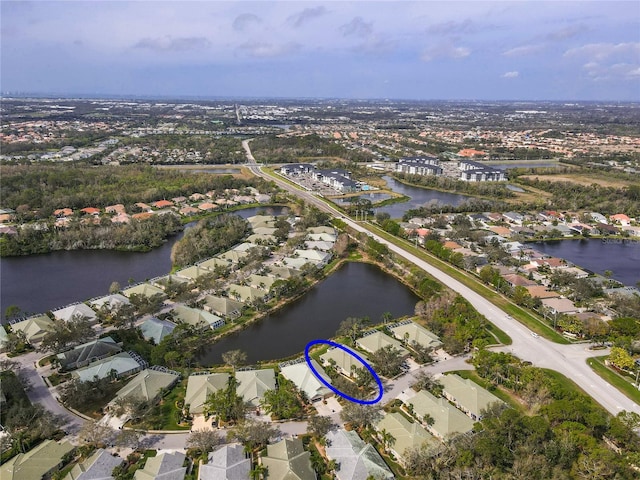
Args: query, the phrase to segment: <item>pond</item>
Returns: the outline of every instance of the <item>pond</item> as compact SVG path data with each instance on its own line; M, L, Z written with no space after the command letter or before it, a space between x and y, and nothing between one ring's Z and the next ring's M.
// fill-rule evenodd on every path
M451 205L456 206L474 197L459 194L443 192L435 190L407 185L400 182L389 176L382 177L387 183L388 188L403 195L410 197L408 201L389 205L375 209L375 213L382 212L386 212L393 218L401 218L407 210L421 207L428 203L436 201L444 205Z
M355 196L343 198L330 198L331 201L340 205L348 205L355 201L359 198L368 200L374 204L388 199L393 198L393 195L386 193L381 192L379 193L368 193L362 194Z
M612 278L628 286L634 286L640 279L640 240L606 239L581 239L579 240L568 240L541 242L527 244L535 249L553 256L565 259L588 270L603 275L606 270L612 271Z
M420 299L403 284L374 265L348 262L328 278L317 285L300 299L237 333L225 337L210 347L199 359L200 364L206 366L222 363L221 354L231 350L239 349L247 353L248 361L253 364L258 361L280 359L301 353L308 342L315 339L327 339L334 336L341 322L349 317L369 317L372 323L379 323L383 313L389 312L396 318L407 315L413 315L415 306Z
M83 301L96 296L107 294L111 282L116 281L124 288L132 278L136 282L166 274L172 269L170 255L173 244L181 238L184 232L169 238L163 245L149 252L124 252L109 250L92 250L58 251L46 254L4 258L0 259L0 313L11 305L18 305L23 312L40 313L63 306L76 301ZM267 206L249 208L232 212L245 218L260 214L275 215L286 214L289 210L285 207L274 207Z

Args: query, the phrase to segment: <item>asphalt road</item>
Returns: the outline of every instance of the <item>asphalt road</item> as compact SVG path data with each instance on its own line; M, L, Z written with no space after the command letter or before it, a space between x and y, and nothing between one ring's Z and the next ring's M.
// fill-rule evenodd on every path
M442 271L405 250L370 232L360 224L344 216L337 210L329 206L311 193L300 190L279 179L274 180L279 186L313 204L320 209L340 218L352 228L361 232L365 232L379 242L386 245L390 250L421 268L438 280L467 299L481 314L511 337L512 345L499 350L512 352L516 356L537 366L557 371L571 379L613 415L625 410L640 413L640 406L597 375L587 364L588 357L607 355L607 350L589 351L586 344L572 345L560 345L539 337L534 337L528 329L482 296ZM250 161L248 165L254 174L270 180L274 178L262 172L249 152L248 157ZM248 143L242 143L246 151L250 152Z

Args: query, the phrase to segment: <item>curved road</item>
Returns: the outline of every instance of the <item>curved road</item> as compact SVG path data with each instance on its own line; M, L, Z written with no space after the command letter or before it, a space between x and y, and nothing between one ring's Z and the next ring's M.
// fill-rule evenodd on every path
M247 152L248 166L255 175L274 181L282 188L300 197L322 210L340 218L352 228L358 231L366 233L377 241L385 245L391 250L424 270L438 280L467 299L481 314L512 338L512 345L498 349L513 353L523 360L528 361L537 366L558 371L575 382L607 410L614 415L624 410L640 413L640 406L597 375L587 364L588 357L605 355L607 351L589 351L585 344L575 345L560 345L539 337L534 337L528 329L482 296L442 271L400 247L371 232L321 200L311 193L294 187L280 179L276 179L264 173L251 154L248 141L244 141L243 146Z

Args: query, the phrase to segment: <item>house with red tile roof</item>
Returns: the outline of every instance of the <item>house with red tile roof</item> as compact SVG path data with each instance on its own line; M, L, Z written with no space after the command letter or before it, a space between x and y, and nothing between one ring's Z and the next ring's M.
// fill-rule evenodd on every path
M63 209L58 209L54 211L54 215L58 217L63 216L69 216L73 215L73 210L70 208L61 208Z
M174 203L168 200L158 200L160 201L153 202L152 205L157 208L165 208L169 207L174 206Z
M623 226L629 226L630 224L630 217L629 217L625 214L619 213L621 214L616 214L609 217L612 222L614 222L618 223Z
M199 205L198 206L199 209L204 211L208 211L217 209L219 208L218 205L208 202L204 202Z
M134 214L131 216L133 219L140 220L145 220L150 218L154 215L152 213L148 212L144 212L140 213Z
M100 214L100 209L93 207L87 207L80 210L83 213L90 215L96 215Z
M482 156L486 155L486 152L473 149L463 149L459 151L457 155L463 157L473 157L477 155Z
M124 205L120 204L116 204L114 205L110 205L104 208L107 213L112 213L121 214L126 213L126 211Z

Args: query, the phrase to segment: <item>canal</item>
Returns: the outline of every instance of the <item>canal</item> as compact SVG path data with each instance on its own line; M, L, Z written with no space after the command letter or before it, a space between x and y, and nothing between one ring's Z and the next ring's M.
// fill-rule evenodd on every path
M304 351L305 344L314 339L326 339L334 336L341 322L349 317L369 317L372 323L379 323L383 313L390 312L395 318L406 315L412 315L419 298L403 284L374 265L347 262L339 270L320 283L298 300L241 331L225 337L210 347L199 359L199 363L205 366L222 363L221 354L231 350L239 349L247 353L248 361L252 363L263 360L272 360L288 357Z

